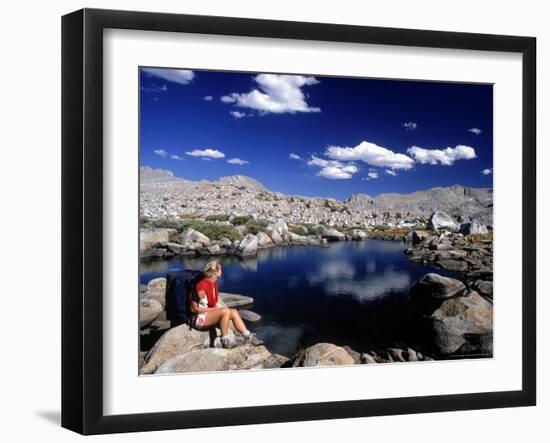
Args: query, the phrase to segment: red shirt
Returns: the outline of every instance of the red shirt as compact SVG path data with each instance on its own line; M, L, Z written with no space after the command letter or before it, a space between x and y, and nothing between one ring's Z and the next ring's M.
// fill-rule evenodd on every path
M197 283L196 288L197 293L203 291L206 293L209 307L216 307L219 297L219 290L217 282L214 283L207 279L203 279Z

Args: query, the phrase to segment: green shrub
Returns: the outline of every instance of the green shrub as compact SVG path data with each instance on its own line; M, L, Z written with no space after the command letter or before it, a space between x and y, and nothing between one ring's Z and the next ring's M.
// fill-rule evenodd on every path
M236 240L240 240L242 237L240 233L232 226L226 225L220 225L205 221L197 220L186 220L181 223L181 229L184 230L190 228L194 229L200 232L205 235L212 240L219 240L224 237L226 237L233 241Z
M146 216L140 216L139 221L139 227L142 228L150 227L150 219Z
M231 223L235 226L239 225L243 225L247 224L251 219L252 221L252 217L248 216L235 216L231 221Z
M180 229L180 222L176 219L160 218L162 219L156 219L149 222L149 226L154 228L171 229Z
M322 226L312 224L308 223L303 223L302 225L306 228L309 233L313 235L321 235L323 228Z
M301 224L289 224L288 227L289 231L295 234L300 235L307 235L309 232L308 228Z
M210 215L205 217L205 220L208 221L228 221L230 216L222 214L217 214L219 215Z
M270 222L266 220L260 219L250 219L244 224L247 228L247 232L255 235L259 233L260 232L264 232L267 226L268 226Z

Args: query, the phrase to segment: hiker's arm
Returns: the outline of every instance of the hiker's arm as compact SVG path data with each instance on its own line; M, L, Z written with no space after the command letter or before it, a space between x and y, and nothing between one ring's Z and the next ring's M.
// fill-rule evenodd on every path
M191 309L192 309L194 313L202 313L211 311L219 309L220 308L215 307L211 308L212 307L200 307L198 303L194 301L193 301L191 305ZM207 298L205 291L198 291L198 296L201 298Z
M198 304L194 301L192 301L190 307L191 311L195 314L197 314L205 311L201 311Z

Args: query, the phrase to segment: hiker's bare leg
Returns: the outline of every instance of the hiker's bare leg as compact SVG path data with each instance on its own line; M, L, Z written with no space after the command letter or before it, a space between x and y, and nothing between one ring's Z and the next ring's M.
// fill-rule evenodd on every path
M247 330L247 329L237 310L233 308L229 309L230 313L230 318L233 322L235 329L242 334L243 333Z
M222 335L227 335L228 327L230 316L229 310L226 308L220 308L210 311L208 311L206 317L205 321L203 325L203 329L206 329L210 327L220 325Z
M223 314L220 321L220 325L221 333L222 337L223 337L227 336L229 325L229 323L231 316L229 309L225 308L222 308Z

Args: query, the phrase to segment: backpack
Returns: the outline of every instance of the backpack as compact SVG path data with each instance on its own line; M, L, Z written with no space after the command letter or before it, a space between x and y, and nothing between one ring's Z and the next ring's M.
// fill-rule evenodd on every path
M171 323L172 327L185 323L190 325L194 313L191 311L188 294L192 293L192 300L198 303L199 297L196 291L196 285L203 277L203 272L195 270L184 270L182 271L167 273L166 278L167 282L166 289L166 317Z

